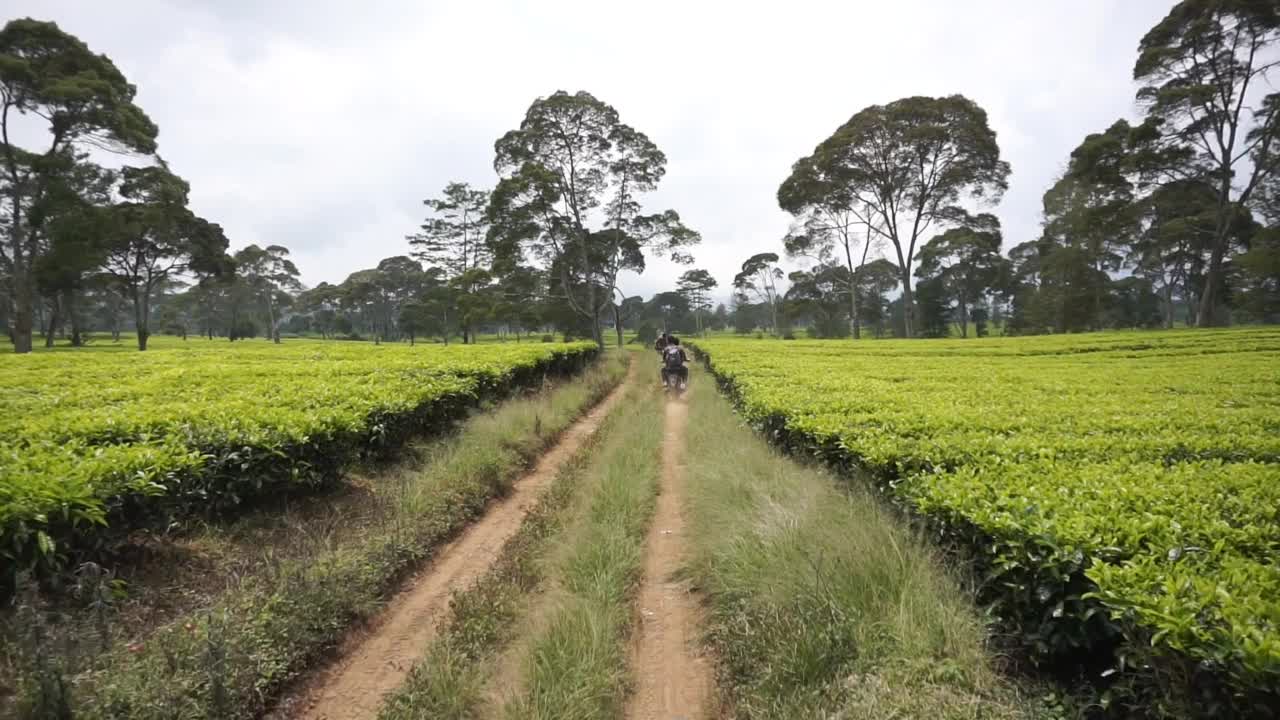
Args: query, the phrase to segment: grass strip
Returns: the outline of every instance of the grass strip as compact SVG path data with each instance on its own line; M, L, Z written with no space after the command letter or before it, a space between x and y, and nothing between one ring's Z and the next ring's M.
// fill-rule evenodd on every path
M614 388L625 372L624 358L612 353L577 379L548 392L508 402L492 412L470 419L458 435L444 442L424 469L388 491L392 505L380 533L363 533L352 543L331 537L329 546L308 557L289 559L229 590L212 608L163 626L144 641L115 647L88 658L58 656L41 647L41 618L33 611L27 626L27 653L16 715L25 718L252 718L264 711L284 686L333 646L353 623L378 611L387 592L403 575L485 510L488 501L507 492L511 484L570 424Z
M718 659L719 684L733 716L741 718L853 717L874 718L928 717L937 719L1041 717L1042 709L999 676L980 613L931 549L864 490L840 490L833 477L783 457L747 428L709 382L692 384L686 456L686 483L690 506L691 574L710 602L708 639Z
M662 394L649 387L637 389L617 415L616 423L585 478L582 493L589 497L579 521L568 532L554 568L558 591L546 619L529 642L522 659L522 685L501 711L506 717L524 719L586 720L621 716L629 681L626 643L633 626L632 598L641 579L643 554L647 528L654 509L660 470L660 448L663 437Z

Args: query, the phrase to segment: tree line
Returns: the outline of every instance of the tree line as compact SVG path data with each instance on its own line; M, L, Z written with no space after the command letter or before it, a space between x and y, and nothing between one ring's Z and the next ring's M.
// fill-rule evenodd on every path
M1274 71L1280 63L1280 5L1248 0L1183 0L1141 39L1133 72L1142 116L1138 122L1121 121L1086 137L1071 154L1064 173L1044 195L1042 234L1004 252L1000 220L985 210L1000 199L1011 175L983 109L965 96L907 98L861 110L796 163L777 191L778 205L796 219L782 243L785 256L809 266L788 275L779 267L777 252L748 257L734 281L736 305L760 307L759 326L781 333L786 323L801 321L819 335L859 337L868 322L883 335L886 312L897 336L982 333L995 321L1008 333L1072 332L1117 327L1215 326L1235 322L1278 322L1280 313L1280 93L1274 92ZM776 286L786 276L791 286L781 295ZM885 305L885 289L899 295Z
M405 238L405 251L334 283L305 288L287 247L251 246L232 252L223 228L188 208L189 185L157 154L157 127L134 102L136 91L111 60L51 23L23 18L0 29L0 321L18 352L28 352L36 335L82 344L86 329L135 332L140 350L154 331L236 339L298 333L389 341L474 339L482 332L514 337L553 333L622 343L625 331L725 329L785 331L796 324L824 337L981 335L997 324L1007 334L1280 321L1280 93L1272 92L1280 35L1280 8L1249 0L1183 0L1140 40L1134 71L1142 117L1084 137L1043 199L1042 232L1006 251L1000 220L990 211L1006 190L1011 172L983 109L965 96L911 97L862 109L796 162L777 190L777 204L794 218L780 250L748 257L732 281L732 303L712 308L717 281L707 270L688 267L670 290L646 300L625 293L620 274L641 272L655 255L689 267L701 238L672 208L650 213L641 201L665 176L666 156L645 134L623 122L615 108L586 92L559 92L533 101L521 123L494 142L492 189L452 182L425 204L426 220ZM38 125L43 145L18 144ZM105 157L126 159L118 168L99 163ZM801 266L789 273L781 267L782 257Z
M621 121L616 109L586 92L560 92L534 101L520 125L497 140L493 153L498 182L490 191L450 182L439 196L425 201L429 217L407 240L405 254L387 258L339 283L304 289L287 247L251 245L234 253L222 228L188 208L189 185L157 154L157 127L134 101L136 91L111 60L49 22L19 18L0 29L0 196L3 202L0 224L0 320L17 352L29 352L37 333L51 346L62 335L74 346L85 342L85 329L133 330L141 351L154 331L240 339L262 335L279 343L283 331L391 341L433 337L473 342L480 328L520 338L522 332L551 331L605 342L606 326L622 341L624 325L634 324L647 305L619 287L620 272L643 272L647 257L660 254L684 265L693 262L689 250L702 239L673 210L645 213L641 197L656 188L665 173L666 157L646 135ZM691 271L688 290L699 296L715 283L705 271ZM19 131L46 139L38 148L16 142ZM97 161L105 156L126 158L121 167L105 167Z

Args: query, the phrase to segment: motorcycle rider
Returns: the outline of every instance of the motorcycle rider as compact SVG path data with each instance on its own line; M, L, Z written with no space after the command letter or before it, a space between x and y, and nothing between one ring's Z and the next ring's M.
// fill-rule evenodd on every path
M662 357L661 374L663 384L666 385L669 374L673 372L681 379L682 384L687 384L688 378L688 369L685 365L688 361L688 357L680 346L680 341L675 336L665 335L665 344L661 347L660 352Z
M654 344L654 349L658 352L660 356L671 338L670 334L665 331L659 335Z

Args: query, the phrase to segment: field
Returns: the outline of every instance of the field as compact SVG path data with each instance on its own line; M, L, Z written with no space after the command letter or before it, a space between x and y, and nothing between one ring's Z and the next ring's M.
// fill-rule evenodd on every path
M78 351L0 356L0 557L11 570L49 567L137 527L191 514L213 515L236 509L254 498L333 481L351 462L396 449L409 435L444 426L479 401L541 381L545 374L576 370L597 353L593 344L516 343L484 346L384 345L291 341L278 346L261 341L236 343L162 341L146 353L118 352L109 344Z
M662 391L650 350L598 352L593 344L498 343L467 347L288 340L284 344L162 340L144 354L101 346L2 358L0 500L6 570L43 569L42 583L20 583L0 621L0 717L344 718L915 717L1039 720L1108 717L1270 717L1280 672L1280 331L1252 329L932 341L790 341L719 337L694 341L706 362L682 396Z
M948 541L965 547L976 559L985 598L1019 634L1035 660L1047 668L1086 668L1091 678L1106 677L1156 688L1158 702L1183 693L1204 691L1206 701L1254 709L1276 701L1280 678L1280 448L1280 332L1271 329L917 342L760 341L716 338L697 342L710 367L750 420L793 450L815 454L846 471L861 471Z

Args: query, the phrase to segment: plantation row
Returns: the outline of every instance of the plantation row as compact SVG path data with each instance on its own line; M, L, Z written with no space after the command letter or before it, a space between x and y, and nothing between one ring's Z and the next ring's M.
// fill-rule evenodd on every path
M1004 619L1015 624L1040 662L1060 668L1081 667L1121 679L1129 690L1156 690L1161 696L1193 689L1208 703L1226 703L1239 713L1275 702L1280 684L1280 499L1280 331L1250 330L917 343L766 342L730 339L698 341L712 369L749 418L793 449L817 454L833 464L867 471L895 498L923 516L944 538L972 548L985 580L984 593Z
M0 357L0 557L13 569L54 566L68 550L82 551L156 518L225 511L288 485L319 485L334 479L349 462L395 447L411 434L448 424L476 402L541 380L544 374L575 371L596 354L595 344L519 344L472 346L377 346L314 342L218 344L194 341L138 355L93 351Z

